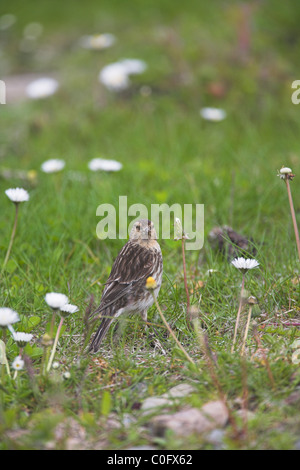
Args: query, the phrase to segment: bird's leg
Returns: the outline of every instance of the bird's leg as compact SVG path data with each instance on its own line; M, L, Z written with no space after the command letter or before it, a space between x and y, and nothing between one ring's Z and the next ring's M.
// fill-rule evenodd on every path
M121 343L121 338L123 337L124 331L126 326L127 316L123 314L121 317L116 320L115 321L113 336L113 343L116 345Z
M140 313L142 319L145 323L145 330L147 336L149 333L149 327L147 323L147 309L143 310Z
M143 310L140 314L141 314L142 319L145 323L145 331L150 340L154 342L154 345L157 345L162 351L165 355L165 351L161 343L161 337L153 325L151 325L151 329L150 331L150 327L147 323L147 310ZM156 336L156 338L153 337Z
M140 312L140 314L141 316L143 321L146 322L147 322L147 309L146 309Z

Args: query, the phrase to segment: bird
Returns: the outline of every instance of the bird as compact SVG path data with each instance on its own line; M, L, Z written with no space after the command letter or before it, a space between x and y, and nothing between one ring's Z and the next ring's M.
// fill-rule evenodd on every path
M219 250L221 253L226 255L229 260L235 257L243 256L243 253L249 253L255 256L257 250L254 245L254 242L252 238L249 239L233 230L230 226L225 225L221 227L214 227L210 232L208 236L209 240L214 248Z
M130 232L129 239L117 256L114 262L109 276L104 288L99 306L93 314L101 318L100 324L93 338L89 347L89 352L97 352L112 322L121 315L130 313L139 313L144 321L147 321L147 312L154 301L152 293L145 287L147 278L152 277L155 279L157 286L154 291L155 297L158 296L162 281L163 267L163 262L161 249L157 240L157 236L153 221L146 219L141 219L134 223Z

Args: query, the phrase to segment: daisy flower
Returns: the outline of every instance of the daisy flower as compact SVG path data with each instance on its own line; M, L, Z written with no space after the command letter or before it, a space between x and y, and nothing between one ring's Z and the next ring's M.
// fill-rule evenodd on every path
M138 59L124 59L117 62L106 65L100 72L99 77L99 81L105 86L109 89L113 91L121 91L129 87L130 84L129 75L139 74L144 72L147 66L145 62Z
M215 121L215 122L224 120L225 119L227 115L225 111L222 109L210 107L205 107L200 110L200 114L202 118L211 121Z
M287 174L292 173L292 169L287 167L282 167L279 172L282 176L283 175Z
M246 259L242 257L239 257L234 259L231 263L238 269L242 272L242 282L240 298L239 306L236 321L232 346L231 351L232 352L234 351L234 347L236 340L237 336L237 332L241 313L243 305L243 299L245 280L245 276L248 270L255 268L259 266L259 263L254 259Z
M290 180L294 180L292 179L296 176L292 173L292 169L288 167L282 167L279 171L278 176L281 178L279 179Z
M100 50L105 49L111 46L115 43L116 39L114 35L109 33L104 33L102 34L90 35L86 35L82 37L79 41L80 46L86 49L96 50Z
M46 294L45 299L46 303L53 309L59 309L68 303L68 297L65 295L60 293L52 292Z
M122 91L128 88L130 83L128 76L123 66L117 62L108 65L103 68L100 72L99 77L99 81L108 89L112 91Z
M25 189L21 188L10 188L6 190L5 193L9 199L13 202L17 204L21 202L24 202L29 200L29 195L27 191Z
M236 268L246 272L247 271L254 268L259 266L259 263L254 259L246 259L242 257L237 257L239 258L236 258L231 262Z
M42 163L41 168L42 171L46 173L52 173L60 171L65 167L65 161L60 159L49 159Z
M11 325L20 320L18 313L13 310L9 308L3 307L4 308L0 308L0 327L7 327Z
M118 171L122 169L123 165L119 162L115 160L106 159L98 158L93 158L88 164L88 168L92 171L96 171L100 170L105 171Z
M124 69L124 70L128 75L133 74L140 74L144 72L146 70L147 66L145 62L139 59L124 59L120 61L117 63L121 64Z
M20 357L22 356L17 356L14 360L12 364L12 368L16 371L21 370L24 368L24 360Z
M24 347L33 337L33 335L28 333L20 332L14 332L13 334L13 338L16 343L17 343L19 347Z
M70 314L72 314L78 311L79 310L77 306L76 305L68 304L68 303L59 308L60 311L62 316L66 316Z
M30 98L34 99L38 99L45 98L54 94L57 90L59 86L58 81L53 78L45 77L44 78L40 78L33 81L26 87L26 93Z

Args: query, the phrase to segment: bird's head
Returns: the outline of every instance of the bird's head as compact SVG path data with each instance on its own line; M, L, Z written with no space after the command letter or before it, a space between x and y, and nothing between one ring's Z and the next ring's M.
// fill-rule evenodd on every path
M156 230L155 230L153 222L147 219L143 219L139 220L134 223L130 232L130 240L134 240L138 242L146 242L146 243L151 240L156 240L157 238Z

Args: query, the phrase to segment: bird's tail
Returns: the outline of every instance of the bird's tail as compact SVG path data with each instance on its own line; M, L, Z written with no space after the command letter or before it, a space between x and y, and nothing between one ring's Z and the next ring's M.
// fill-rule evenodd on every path
M114 318L108 314L110 314L109 309L108 308L107 310L103 312L103 316L99 327L94 336L89 348L89 352L94 351L92 352L97 352L99 348L101 343L105 336Z

